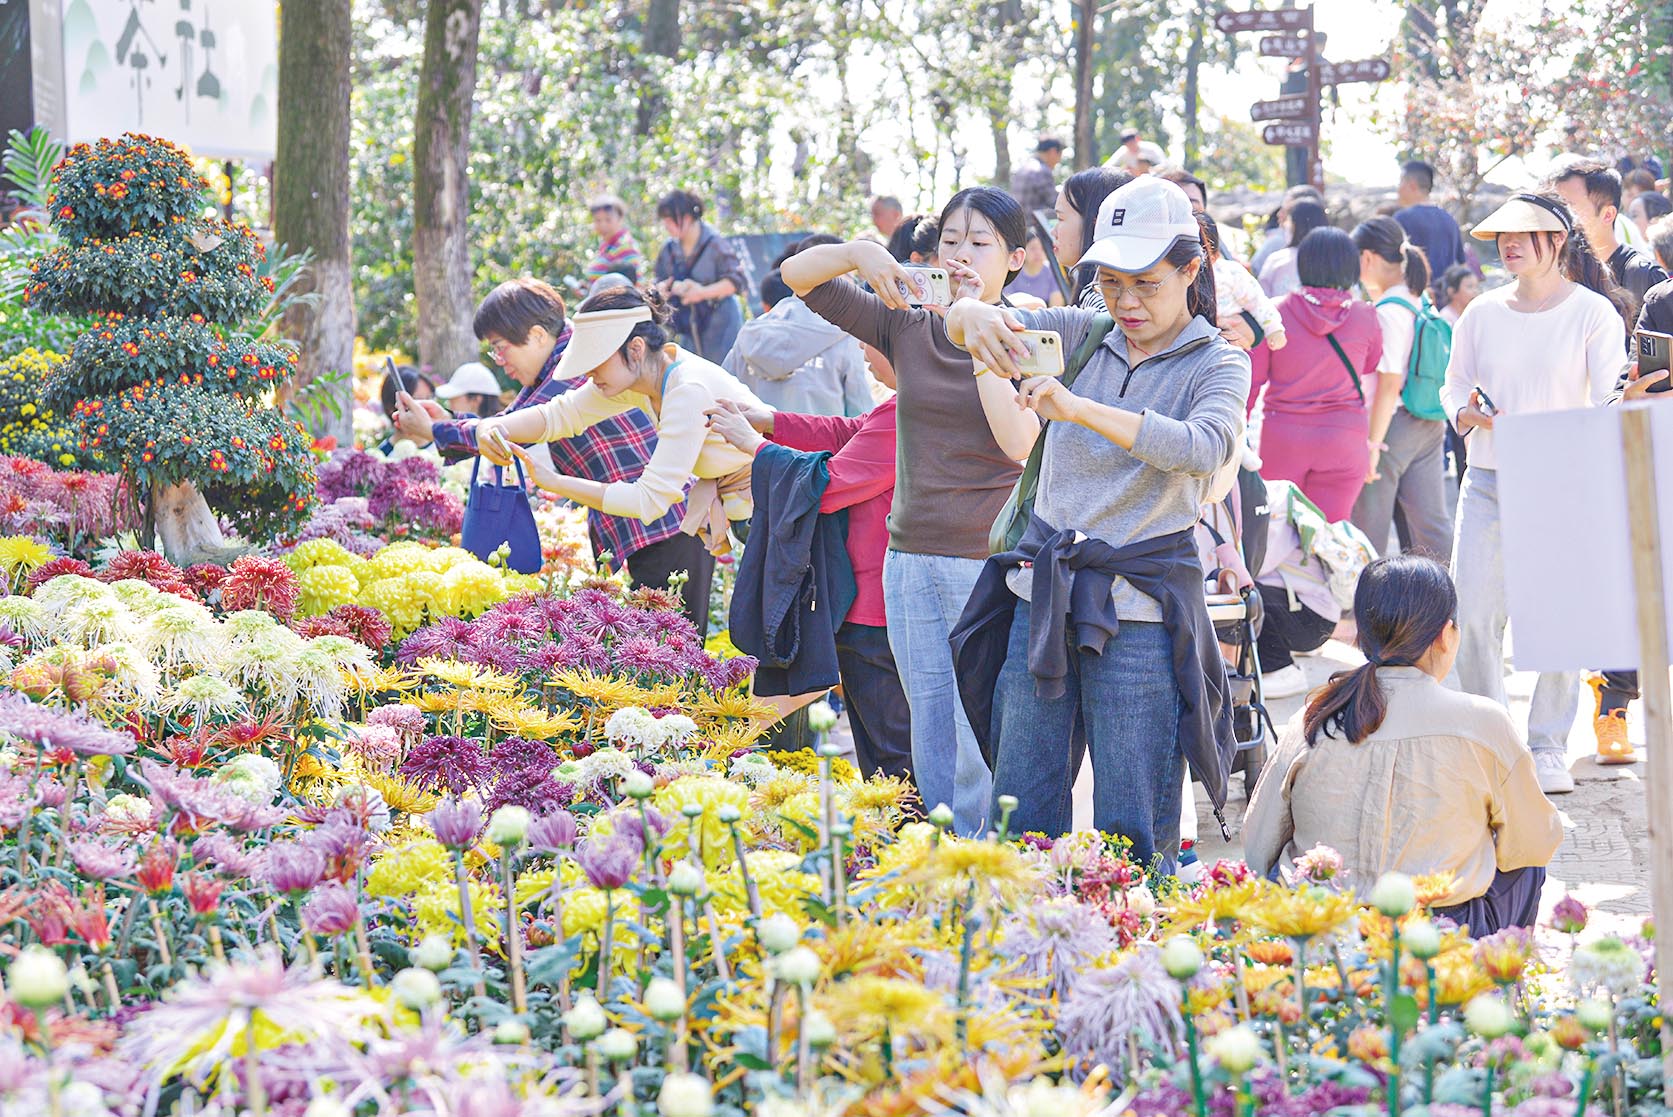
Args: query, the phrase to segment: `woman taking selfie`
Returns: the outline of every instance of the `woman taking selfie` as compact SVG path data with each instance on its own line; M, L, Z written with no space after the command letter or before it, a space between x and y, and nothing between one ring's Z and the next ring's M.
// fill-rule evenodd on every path
M1255 792L1244 822L1244 849L1248 866L1263 877L1291 869L1303 852L1322 844L1340 853L1348 882L1366 893L1384 872L1455 875L1453 890L1433 914L1449 917L1480 938L1508 926L1532 927L1550 859L1563 839L1560 818L1541 792L1533 761L1503 706L1443 686L1459 650L1458 595L1444 568L1428 558L1404 555L1377 560L1364 569L1355 592L1354 611L1364 666L1335 674L1284 733ZM1396 809L1366 811L1365 804L1394 805Z
M729 354L743 320L738 296L748 287L746 272L736 249L711 225L703 220L704 202L691 191L674 190L658 202L657 215L669 238L658 253L654 271L657 289L674 310L673 325L681 347L716 364Z
M1493 430L1496 415L1580 408L1605 403L1626 364L1624 306L1630 301L1595 255L1563 201L1537 194L1517 194L1472 230L1474 238L1496 241L1503 264L1516 281L1479 295L1454 327L1450 362L1440 399L1457 430L1468 438L1469 467L1460 491L1452 554L1460 604L1461 644L1456 676L1462 689L1505 704L1503 643L1508 620L1501 543L1497 461ZM1550 795L1574 790L1565 758L1567 737L1576 713L1580 675L1576 672L1539 673L1529 711L1528 736L1541 788ZM1549 592L1580 592L1555 585Z
M1021 329L1055 331L1064 355L1074 354L1102 315L1073 308L1020 312L961 298L947 314L947 335L994 375L979 375L987 421L998 444L1018 457L1044 438L1032 518L1017 550L990 560L955 635L961 688L996 755L993 791L1019 800L1009 829L1059 834L1069 831L1076 760L1067 744L1082 725L1094 772L1094 826L1127 837L1140 864L1159 854L1170 866L1178 848L1184 766L1203 782L1218 812L1234 747L1223 663L1208 616L1193 531L1213 475L1238 454L1249 382L1248 357L1221 338L1216 323L1215 287L1202 230L1183 190L1146 175L1109 194L1098 212L1095 240L1083 259L1092 265L1115 324L1069 387L1052 375L1024 379L1017 365ZM991 719L972 696L991 695Z
M617 286L586 299L571 320L572 333L553 374L557 380L586 376L588 383L542 403L479 421L475 429L478 451L493 464L508 464L512 455L522 461L534 483L578 504L612 515L652 522L685 498L688 506L682 529L708 544L703 563L688 572L698 598L698 618L706 617L712 555L729 551L728 523L748 522L751 512L749 457L709 430L704 413L725 398L763 409L767 406L725 370L675 345L670 331L668 310L656 293ZM642 409L656 429L656 446L638 479L607 483L563 474L516 445L568 438L635 408Z
M1020 471L1016 457L1005 453L988 429L970 356L949 342L938 308L911 305L906 298L907 272L880 244L859 241L813 247L784 261L780 275L814 312L882 353L897 373L897 476L883 576L890 642L911 709L913 767L925 809L948 803L960 835L981 835L989 823L990 775L957 697L948 639L988 554L987 536ZM975 283L993 303L1022 265L1027 232L1020 205L1004 191L982 186L957 193L939 216L939 265ZM852 270L870 286L871 292L841 278Z

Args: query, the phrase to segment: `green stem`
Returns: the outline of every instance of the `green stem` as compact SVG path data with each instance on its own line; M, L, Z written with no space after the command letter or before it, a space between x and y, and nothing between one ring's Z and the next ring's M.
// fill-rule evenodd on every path
M1438 1025L1439 1013L1436 997L1436 975L1432 962L1425 960L1425 975L1427 998L1427 1014L1429 1026ZM1426 1056L1425 1065L1424 1102L1426 1106L1432 1104L1434 1080L1434 1061L1432 1056Z
M523 968L521 934L515 896L515 883L512 854L509 850L502 853L503 886L505 891L507 915L507 965L510 972L513 1011L520 1016L527 1011L525 974Z
M1198 1056L1198 1044L1196 1027L1189 1008L1188 996L1182 985L1182 1011L1186 1036L1195 1117L1207 1117L1206 1098Z
M1494 1068L1490 1062L1486 1068L1485 1087L1482 1105L1482 1111L1483 1117L1492 1117L1492 1101L1494 1081Z
M1588 1058L1578 1092L1578 1101L1574 1117L1585 1117L1586 1110L1593 1087L1594 1081L1595 1061Z
M967 1035L971 961L974 932L969 912L975 901L976 884L973 880L969 886L965 904L960 908L961 942L960 963L957 990L957 1009L956 1032L958 1043L963 1047Z
M1400 979L1399 972L1401 943L1399 923L1395 922L1393 926L1392 951L1387 977L1385 996L1385 1014L1388 1018L1390 1030L1390 1051L1391 1069L1386 1088L1387 1110L1390 1117L1398 1117L1401 1111L1400 1088L1401 1077L1400 1072L1401 1029L1393 1011L1394 1005L1400 993Z
M1300 1016L1300 1023L1302 1030L1302 1040L1304 1047L1307 1042L1310 1025L1305 986L1305 958L1306 940L1297 939L1295 943L1295 977L1297 1000Z
M477 940L463 850L455 850L455 856L457 885L460 899L460 916L464 931L467 949L476 978L474 992L477 997L486 997L486 988L481 972L482 968L480 952Z
M606 889L605 893L606 905L606 914L600 937L600 954L598 966L597 993L601 1005L608 1003L611 980L611 964L614 906L613 890Z

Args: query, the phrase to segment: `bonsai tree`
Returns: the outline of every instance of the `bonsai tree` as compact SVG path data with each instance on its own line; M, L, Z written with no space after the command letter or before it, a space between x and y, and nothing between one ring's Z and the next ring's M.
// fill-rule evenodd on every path
M205 216L208 187L183 149L163 139L129 134L73 147L55 169L49 207L61 245L35 263L24 295L30 307L48 312L98 315L98 322L76 340L66 362L47 382L43 403L69 423L83 453L93 453L127 476L129 491L142 502L147 545L158 545L178 565L218 556L229 550L219 519L254 541L270 538L301 523L315 495L311 437L274 405L276 391L291 377L297 354L284 343L262 342L235 331L264 304L272 283L256 273L266 250L249 227Z

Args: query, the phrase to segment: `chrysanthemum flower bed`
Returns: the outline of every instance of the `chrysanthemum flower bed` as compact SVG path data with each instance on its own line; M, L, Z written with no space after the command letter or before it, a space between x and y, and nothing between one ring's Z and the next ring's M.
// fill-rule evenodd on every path
M366 557L319 538L283 558L183 569L138 551L96 568L26 540L0 540L0 664L11 692L0 697L0 949L9 956L0 1015L0 1111L33 1114L514 1115L658 1112L662 1114L1206 1114L1659 1112L1659 1020L1643 941L1585 935L1585 909L1566 902L1553 927L1581 943L1559 970L1520 931L1478 941L1424 913L1446 880L1345 881L1327 850L1304 859L1307 880L1270 885L1225 862L1190 889L1151 876L1099 836L956 838L895 779L863 780L833 752L762 752L748 660L714 658L665 592L628 593L601 579L556 598L447 549L402 542Z

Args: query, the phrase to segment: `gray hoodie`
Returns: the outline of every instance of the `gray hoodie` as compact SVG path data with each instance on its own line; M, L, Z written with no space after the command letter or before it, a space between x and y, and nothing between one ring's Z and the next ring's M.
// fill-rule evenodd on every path
M799 298L792 296L776 304L770 311L744 324L723 366L777 411L827 416L859 416L869 411L874 404L859 343L845 332L814 314Z
M1143 414L1133 450L1126 450L1086 427L1054 421L1047 428L1035 513L1057 529L1073 529L1118 547L1193 527L1214 474L1240 451L1250 379L1249 356L1222 339L1214 325L1196 316L1165 351L1130 366L1125 339L1119 328L1113 329L1074 382L1073 393L1114 408ZM1095 314L1075 307L1016 312L1027 328L1061 333L1064 354L1076 352ZM1159 622L1162 618L1159 604L1118 578L1112 590L1120 619ZM1030 589L1026 573L1018 571L1008 581L1012 589L1025 598Z

